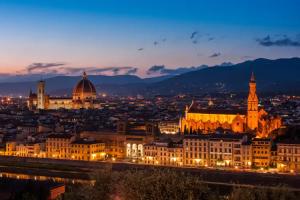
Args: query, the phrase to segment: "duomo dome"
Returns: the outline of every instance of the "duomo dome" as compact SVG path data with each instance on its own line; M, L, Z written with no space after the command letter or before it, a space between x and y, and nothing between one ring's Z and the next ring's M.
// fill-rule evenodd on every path
M73 100L82 100L95 99L96 97L96 90L93 84L90 80L89 81L86 74L84 71L82 80L80 80L74 88L73 91Z

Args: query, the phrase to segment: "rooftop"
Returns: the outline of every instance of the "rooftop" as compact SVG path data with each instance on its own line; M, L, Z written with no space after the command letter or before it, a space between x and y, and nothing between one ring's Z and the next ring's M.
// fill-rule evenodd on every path
M76 140L73 142L71 143L74 144L96 144L103 143L103 142L90 139L85 138L81 138L81 139Z
M65 139L69 139L73 137L74 136L70 134L66 134L54 133L55 134L51 134L46 138L58 138Z
M239 133L240 134L205 134L191 135L187 135L183 137L186 139L202 139L219 140L238 140L242 139L247 136L247 134L243 134Z

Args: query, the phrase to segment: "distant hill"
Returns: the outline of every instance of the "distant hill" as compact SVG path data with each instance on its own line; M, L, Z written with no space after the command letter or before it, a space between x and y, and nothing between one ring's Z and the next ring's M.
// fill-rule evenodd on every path
M108 76L96 75L92 75L88 77L95 85L98 92L105 92L109 94L126 95L134 95L138 94L147 95L164 94L169 95L183 93L199 94L208 93L233 92L247 92L249 79L252 71L255 73L257 84L258 93L273 93L300 94L300 58L291 58L272 60L260 58L252 61L248 61L234 65L209 67L190 72L176 76L164 76L144 79L131 75ZM81 78L80 76L58 76L46 79L46 89L48 93L54 95L71 94L72 89ZM4 83L0 83L0 95L27 95L30 89L36 91L36 81L28 81L30 82Z
M259 92L294 93L300 93L300 58L291 58L289 59L279 59L275 60L261 59L257 59L252 61L248 61L235 65L224 67L211 67L196 71L187 73L156 83L155 83L148 88L150 90L154 90L153 92L168 94L185 93L191 93L198 94L196 93L229 92L243 92L248 91L248 83L252 71L254 72L256 77L258 90Z
M104 75L89 75L88 78L93 82L96 87L101 88L102 85L111 88L117 88L124 85L132 85L136 84L137 85L149 83L153 83L164 80L171 76L165 76L149 78L143 79L137 76L131 75L106 76ZM66 94L70 95L75 84L83 77L79 76L57 76L53 77L44 79L46 82L46 89L47 93L55 95L62 95ZM36 91L37 81L26 81L22 82L8 82L0 83L0 95L10 95L15 96L24 95L28 95L30 90Z

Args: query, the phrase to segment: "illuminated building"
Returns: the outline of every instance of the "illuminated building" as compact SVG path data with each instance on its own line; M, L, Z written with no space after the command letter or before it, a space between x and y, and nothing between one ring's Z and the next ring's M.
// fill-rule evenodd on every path
M78 160L93 161L100 160L104 159L106 155L105 150L105 144L92 139L78 138L72 135L68 134L52 134L47 137L46 142L46 155L48 158L63 159L71 159Z
M286 142L281 142L277 143L277 168L281 171L300 172L300 144L299 142L291 141L284 141Z
M264 167L269 167L271 162L271 147L272 143L271 139L267 138L254 138L252 141L252 147L253 165L255 167L261 167L266 168Z
M48 158L63 159L70 159L71 147L71 142L75 141L75 136L69 135L71 134L52 134L48 136L46 140L46 155Z
M12 156L27 157L38 157L42 158L46 157L45 150L44 152L45 147L44 143L23 143L25 144L14 142L7 142L6 145L6 155Z
M81 137L96 138L94 139L105 141L105 152L107 156L116 158L121 159L127 158L132 159L139 159L143 158L144 154L144 144L146 144L154 140L154 138L152 135L136 134L123 134L112 132L103 132L105 131L97 132L90 132L86 131L81 133Z
M281 127L281 118L269 116L267 112L263 109L258 109L258 98L256 92L256 83L255 78L253 73L252 73L249 85L249 92L247 104L247 110L230 110L208 109L201 109L194 100L191 105L186 107L185 114L184 118L181 119L180 124L180 129L181 133L189 134L200 133L198 132L206 133L210 133L215 131L220 128L226 130L230 130L237 133L241 133L247 131L252 131L256 132L258 136L263 137L267 137L272 131Z
M71 143L70 148L70 153L71 159L79 160L92 161L102 160L105 159L106 154L105 151L105 145L103 142L99 142L94 140L86 139L80 139Z
M76 85L73 90L72 98L60 97L51 97L45 93L45 81L39 81L37 87L37 92L36 94L31 91L29 95L28 104L29 109L57 109L61 108L68 109L74 109L87 108L85 109L99 108L100 104L96 102L96 89L92 83L87 77L85 71L82 78Z
M158 124L158 128L159 128L161 134L175 134L179 133L179 127L178 122L167 121L163 121Z
M27 144L18 144L16 147L16 154L17 156L26 157L45 157L45 152L43 150L43 143L32 143Z
M11 156L16 155L16 149L17 143L13 141L14 142L7 142L5 146L6 146L5 149L6 149L5 152L6 155Z
M184 165L189 166L197 167L198 166L223 167L250 168L252 164L251 161L252 158L251 153L251 146L246 135L240 134L239 135L229 134L223 135L213 134L211 135L194 135L186 136L183 141L184 157Z
M182 166L183 164L183 151L182 144L158 142L148 144L144 145L145 153L144 158L143 160L145 164L155 165L176 166Z
M126 158L131 159L142 159L144 156L144 145L150 143L154 141L154 136L157 131L157 127L153 124L149 123L143 124L135 124L124 121L119 121L117 127L117 132L107 131L85 131L80 133L81 137L89 138L93 138L97 140L105 141L105 151L107 156L122 159Z

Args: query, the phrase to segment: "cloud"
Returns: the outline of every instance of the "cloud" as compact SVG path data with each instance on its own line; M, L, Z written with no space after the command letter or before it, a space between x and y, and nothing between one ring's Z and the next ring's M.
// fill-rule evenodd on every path
M81 75L85 70L88 74L99 75L123 75L136 74L138 70L136 67L125 66L123 67L106 67L102 68L96 67L73 67L63 66L66 64L60 63L33 63L27 67L23 70L16 72L17 74L22 75L27 75L25 74L32 75L40 74L63 75Z
M107 67L105 68L91 68L85 69L86 72L90 74L105 75L123 75L136 74L138 70L137 68L133 67Z
M201 37L202 39L203 37L203 39L208 41L212 41L216 39L217 38L208 33L201 33L200 35L198 31L194 31L194 33L193 31L190 37L190 41L191 40L193 44L198 44Z
M215 53L209 56L211 58L213 58L218 57L222 54L218 52L219 53Z
M161 43L163 43L167 41L167 39L165 38L162 39L156 40L153 42L154 47L155 46L156 46L160 44Z
M134 68L130 69L126 72L128 73L125 73L125 75L132 75L137 73L138 69L139 68Z
M259 45L268 47L275 46L285 47L289 46L294 47L300 47L300 40L299 38L295 40L286 36L287 35L283 35L279 38L271 38L269 35L263 38L260 38L256 39L256 43L257 41Z
M13 74L7 73L0 73L0 77L5 76L5 77L9 76L13 76Z
M155 65L151 67L150 67L147 72L147 74L150 74L163 71L165 68L165 66L163 65Z
M242 59L250 59L254 57L251 56L243 56Z
M44 71L42 70L46 69L62 66L66 64L63 63L33 63L27 67L27 72L29 73L33 73L37 71Z
M198 33L198 31L194 31L194 33L193 31L190 37L190 39L191 39L193 44L197 44L198 43L198 39L200 36Z
M192 33L190 37L190 39L193 39L197 36L198 32L199 31L196 31L192 32Z
M235 65L233 63L229 62L224 62L222 63L217 66L225 67Z
M143 48L140 48L136 50L140 51L143 51L145 49Z
M177 75L197 70L208 67L207 65L203 65L196 67L179 67L174 69L168 68L167 68L163 65L157 65L150 67L147 71L147 75Z

